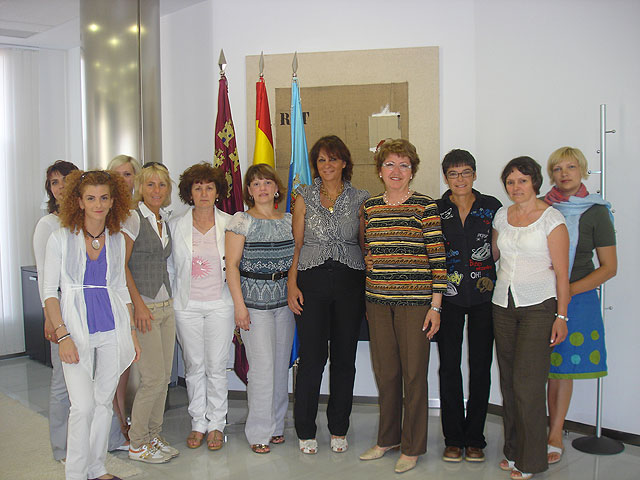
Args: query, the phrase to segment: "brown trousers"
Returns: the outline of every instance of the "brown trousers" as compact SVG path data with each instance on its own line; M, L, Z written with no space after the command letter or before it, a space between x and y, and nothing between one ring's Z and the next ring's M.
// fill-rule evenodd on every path
M380 414L377 445L384 447L401 444L401 452L412 457L426 453L428 414L428 400L427 375L430 345L422 328L429 306L403 306L381 305L367 302L366 307L370 333L370 344L373 368L379 393L379 402Z
M555 316L557 301L552 298L537 305L515 308L510 291L508 308L493 305L493 315L495 342L500 374L500 381L503 400L503 419L505 443L503 451L507 460L515 461L516 469L528 473L539 473L548 469L547 454L546 385L550 367L550 339Z

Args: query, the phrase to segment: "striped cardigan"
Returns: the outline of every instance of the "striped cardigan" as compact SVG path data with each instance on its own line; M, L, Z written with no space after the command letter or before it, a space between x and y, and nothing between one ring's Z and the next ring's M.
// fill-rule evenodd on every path
M364 203L365 227L365 248L371 254L373 261L373 269L367 273L366 286L366 300L372 303L391 305L421 306L430 304L433 293L445 293L447 288L446 271L446 257L438 209L435 201L426 195L415 192L402 204L395 206L386 205L381 194L371 197Z

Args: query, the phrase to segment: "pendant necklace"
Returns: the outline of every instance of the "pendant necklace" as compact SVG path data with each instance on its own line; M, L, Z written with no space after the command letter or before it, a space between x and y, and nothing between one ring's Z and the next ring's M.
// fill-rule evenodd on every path
M105 232L105 228L103 228L103 230L99 235L95 236L92 235L92 234L85 230L85 234L90 237L92 238L91 245L94 250L99 250L100 248L100 243L99 238L103 236Z
M334 210L335 203L342 193L343 193L344 189L344 183L341 183L341 185L340 189L335 197L330 196L323 183L320 187L320 193L326 197L331 203L331 205L327 208L331 214L335 211Z

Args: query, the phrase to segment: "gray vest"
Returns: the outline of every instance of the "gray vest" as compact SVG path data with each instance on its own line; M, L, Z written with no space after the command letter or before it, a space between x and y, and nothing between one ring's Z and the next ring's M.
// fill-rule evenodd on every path
M163 284L171 298L172 294L167 267L167 260L171 253L172 243L171 234L166 221L163 227L167 229L168 241L166 247L162 248L162 242L147 219L141 214L140 209L135 210L140 219L140 229L137 237L133 244L132 253L128 265L139 293L149 298L155 298Z

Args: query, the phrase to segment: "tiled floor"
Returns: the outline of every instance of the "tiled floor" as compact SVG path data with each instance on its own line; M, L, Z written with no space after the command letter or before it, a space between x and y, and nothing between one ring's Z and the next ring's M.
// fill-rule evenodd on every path
M185 447L184 440L191 429L186 407L186 390L180 387L170 389L170 407L165 416L165 437L181 450L181 455L165 465L136 464L145 472L133 479L231 479L235 480L254 479L264 480L341 478L351 480L374 480L394 477L393 469L398 453L391 453L377 461L363 462L358 459L358 455L375 443L377 423L377 405L355 405L352 416L352 425L348 436L350 448L344 455L330 452L323 404L319 417L319 453L315 455L303 455L298 450L290 412L287 423L285 444L272 447L272 454L256 455L250 451L244 435L242 423L246 414L246 402L231 400L224 448L217 452L209 452L204 446L192 451ZM487 460L484 464L459 463L452 464L441 461L440 456L444 447L437 410L432 410L429 428L428 453L421 458L416 469L403 474L402 478L457 479L469 480L508 479L508 474L498 469L498 463L501 458L502 426L500 417L489 415L486 432L489 445L486 450ZM591 456L574 450L569 443L576 436L571 433L565 441L566 452L562 461L543 474L536 475L535 479L580 480L640 480L640 447L626 446L624 453L613 456ZM50 369L25 357L0 361L0 391L39 413L46 415L48 410L48 392ZM121 452L116 455L124 460L127 453ZM2 451L0 457L8 455L12 452Z

